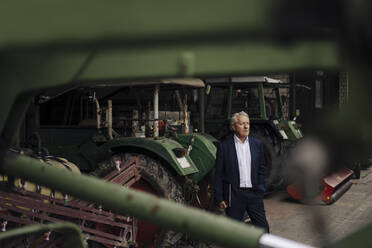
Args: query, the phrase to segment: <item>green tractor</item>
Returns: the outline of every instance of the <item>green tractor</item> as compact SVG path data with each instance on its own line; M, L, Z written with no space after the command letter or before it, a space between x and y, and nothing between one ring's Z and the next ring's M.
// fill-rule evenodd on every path
M29 123L40 122L39 129L26 131L33 134L37 131L38 142L29 139L29 144L41 142L49 154L65 158L77 165L82 172L116 183L172 200L179 203L185 203L199 208L208 209L212 206L211 179L211 172L214 166L217 140L210 135L192 132L197 123L190 121L195 108L199 109L198 95L205 85L201 79L168 79L149 82L129 82L112 85L105 83L87 87L82 86L74 89L58 89L48 90L39 95L33 108L40 118L35 121L35 114L30 114ZM161 247L183 242L182 235L173 231L167 231L148 223L131 218L127 223L133 231L127 239L138 247ZM109 247L123 235L123 229L114 225L100 223L92 225L100 234L88 231L91 241L105 245Z
M233 113L244 111L250 115L251 135L258 137L263 141L268 175L268 192L282 185L283 181L281 159L286 153L289 147L293 146L297 141L303 137L302 133L295 119L290 120L288 116L289 90L289 85L279 80L262 76L252 76L248 77L215 78L205 79L207 85L206 92L206 121L205 119L206 130L215 137L222 138L230 133L230 128L229 119Z

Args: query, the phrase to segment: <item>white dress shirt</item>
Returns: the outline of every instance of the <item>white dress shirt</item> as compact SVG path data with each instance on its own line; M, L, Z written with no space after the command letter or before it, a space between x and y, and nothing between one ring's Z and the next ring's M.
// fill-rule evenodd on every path
M240 183L240 187L245 188L252 188L251 175L251 153L248 138L248 136L244 142L244 144L235 134L234 137L234 141L237 154L238 163L239 167Z

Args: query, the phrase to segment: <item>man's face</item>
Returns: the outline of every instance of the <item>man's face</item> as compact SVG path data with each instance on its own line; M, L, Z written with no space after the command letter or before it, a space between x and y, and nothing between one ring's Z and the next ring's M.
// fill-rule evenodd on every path
M242 115L238 115L237 118L237 122L233 125L232 126L233 130L234 130L236 135L240 138L246 138L249 134L250 126L250 122L247 116Z

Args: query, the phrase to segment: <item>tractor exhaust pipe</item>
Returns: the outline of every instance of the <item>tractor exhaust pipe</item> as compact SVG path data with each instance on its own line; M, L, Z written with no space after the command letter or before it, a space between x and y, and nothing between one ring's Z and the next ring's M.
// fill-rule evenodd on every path
M159 92L160 88L159 85L156 85L154 91L154 100L153 104L154 110L154 137L158 137L159 135L158 119L159 117Z

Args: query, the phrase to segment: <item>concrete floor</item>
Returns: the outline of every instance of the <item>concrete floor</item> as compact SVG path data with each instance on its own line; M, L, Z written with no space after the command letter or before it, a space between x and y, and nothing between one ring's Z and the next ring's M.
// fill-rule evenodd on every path
M279 236L315 246L322 246L322 242L323 238L332 243L348 235L362 227L372 222L372 167L361 171L361 179L352 180L353 184L351 188L337 201L331 205L325 205L321 204L315 205L306 205L290 200L285 192L279 192L265 200L265 207L271 233ZM319 220L324 223L324 230L318 225L314 225L315 215L320 216Z

